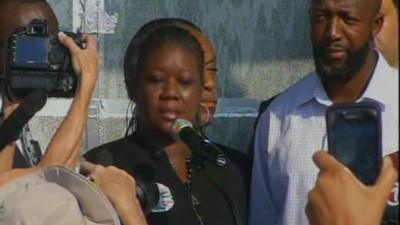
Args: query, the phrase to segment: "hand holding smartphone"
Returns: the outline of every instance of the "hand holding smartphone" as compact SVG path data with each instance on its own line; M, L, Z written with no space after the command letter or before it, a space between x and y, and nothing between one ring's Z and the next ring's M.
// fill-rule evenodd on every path
M381 117L379 106L373 103L348 103L344 104L336 104L328 107L326 116L328 143L328 152L334 156L339 161L351 170L358 179L367 185L373 185L380 173L382 161L381 136Z

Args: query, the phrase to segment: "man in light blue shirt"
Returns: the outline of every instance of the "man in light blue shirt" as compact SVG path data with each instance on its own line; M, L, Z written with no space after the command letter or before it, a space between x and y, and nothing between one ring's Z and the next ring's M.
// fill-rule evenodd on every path
M380 106L382 113L382 136L383 156L398 150L398 81L398 70L390 67L380 53L374 48L373 39L381 28L383 20L379 14L380 0L312 0L310 12L311 26L311 35L316 71L308 75L290 87L276 98L261 116L256 131L250 205L250 225L295 225L308 224L305 209L308 191L314 186L318 170L312 161L312 154L321 149L327 149L326 137L325 114L327 107L334 103L355 102L375 102Z

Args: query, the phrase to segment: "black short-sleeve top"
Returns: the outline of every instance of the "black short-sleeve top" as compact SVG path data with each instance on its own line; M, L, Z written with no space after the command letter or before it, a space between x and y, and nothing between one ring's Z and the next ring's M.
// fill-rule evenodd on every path
M189 189L187 183L182 183L169 161L165 151L152 152L139 146L133 135L132 135L95 148L87 152L84 156L88 161L106 166L112 165L124 170L133 176L137 180L144 182L154 182L162 184L170 189L174 202L174 206L169 210L165 212L151 212L146 216L150 225L229 225L234 224L232 212L232 208L217 186L209 179L210 176L217 180L218 186L222 186L225 191L232 201L244 225L246 220L247 200L247 193L246 186L243 175L236 165L229 160L224 167L220 167L205 161L203 169L191 172L190 187Z

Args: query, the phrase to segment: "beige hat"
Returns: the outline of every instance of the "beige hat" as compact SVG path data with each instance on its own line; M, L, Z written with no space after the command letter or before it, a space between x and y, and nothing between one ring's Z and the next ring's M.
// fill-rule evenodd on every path
M119 225L120 223L116 214L111 205L102 193L92 184L84 178L77 174L69 170L62 167L51 167L42 171L22 177L0 188L0 225L97 225L102 224ZM81 194L75 195L76 192Z

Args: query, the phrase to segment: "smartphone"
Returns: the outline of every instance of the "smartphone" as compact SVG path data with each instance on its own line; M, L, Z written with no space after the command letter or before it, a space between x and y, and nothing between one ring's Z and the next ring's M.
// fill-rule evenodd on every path
M344 104L336 104L328 107L326 114L327 133L328 143L328 152L332 155L339 161L351 170L356 177L366 185L373 185L378 177L380 172L382 161L381 132L381 115L379 105L372 103L348 103Z

